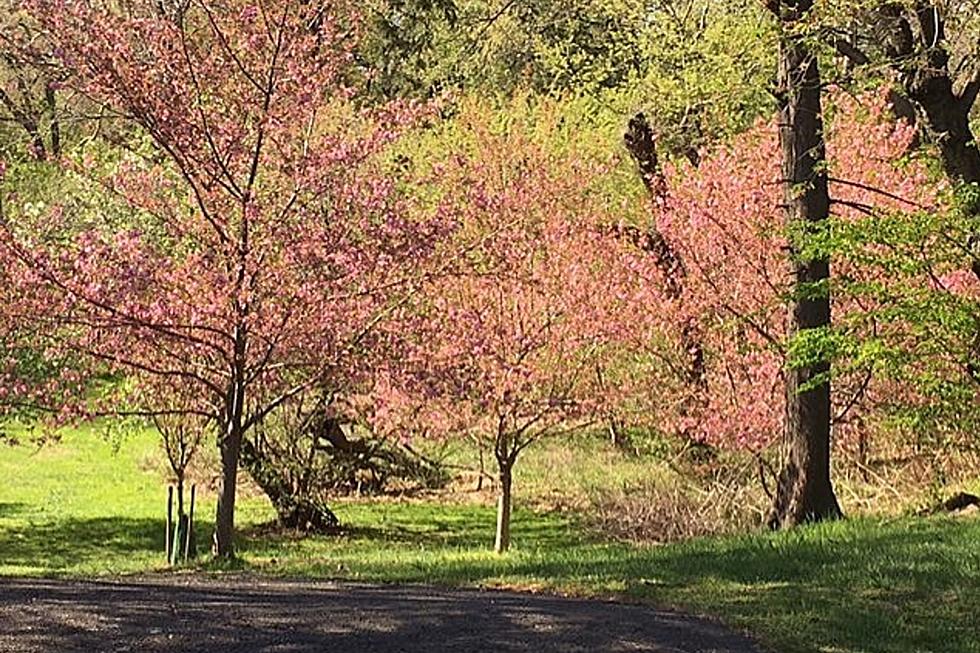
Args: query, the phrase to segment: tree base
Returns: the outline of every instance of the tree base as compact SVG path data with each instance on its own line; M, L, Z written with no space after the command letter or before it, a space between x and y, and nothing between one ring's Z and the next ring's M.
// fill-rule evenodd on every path
M806 474L795 464L789 464L780 475L774 505L767 519L767 526L772 530L789 528L803 524L842 519L843 514L829 481L818 482Z
M309 501L300 501L289 507L277 511L278 515L278 521L281 527L306 533L318 533L323 534L337 532L340 528L340 521L330 508L323 504Z

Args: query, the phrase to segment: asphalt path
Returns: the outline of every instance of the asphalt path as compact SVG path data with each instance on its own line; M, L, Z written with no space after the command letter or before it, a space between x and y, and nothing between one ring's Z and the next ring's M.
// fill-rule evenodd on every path
M709 620L648 607L511 592L437 589L423 586L379 586L342 583L276 581L239 577L215 579L190 576L114 580L109 582L24 579L0 579L0 651L7 653L111 652L318 653L518 652L527 653L625 652L648 651L679 653L759 653L750 640Z

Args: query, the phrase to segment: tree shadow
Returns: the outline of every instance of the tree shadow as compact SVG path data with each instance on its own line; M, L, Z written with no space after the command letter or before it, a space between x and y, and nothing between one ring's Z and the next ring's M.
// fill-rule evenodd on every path
M298 548L291 573L324 577L353 575L390 582L448 585L512 582L558 587L623 588L622 597L686 606L724 616L732 623L768 633L785 652L822 650L903 653L922 652L980 653L976 622L980 600L980 521L933 519L870 525L853 523L781 534L702 540L670 547L640 548L597 544L580 537L562 520L529 514L514 522L515 553L509 556L468 555L491 548L493 510L468 508L430 514L413 526L407 512L381 526L355 527L337 544L328 542L317 560ZM76 569L112 569L110 562L163 557L164 521L107 516L0 527L0 565L54 576ZM266 551L289 558L287 541L246 531L240 541L242 552ZM0 514L15 515L25 507L0 503ZM207 532L207 521L197 524L199 535ZM393 555L375 555L387 548Z
M980 552L976 547L980 523L923 519L871 526L853 523L827 529L806 527L790 533L701 540L671 547L634 548L614 545L600 545L567 537L532 522L530 532L514 539L526 546L510 556L390 556L362 564L351 558L361 576L395 582L452 585L507 581L562 587L625 587L620 596L662 604L685 605L700 611L722 615L733 624L767 633L785 652L837 651L841 653L918 653L980 653L980 643L976 623L980 601ZM302 571L326 577L337 576L337 560L310 561ZM392 542L389 532L366 531L362 535ZM481 524L480 549L488 546L485 524ZM532 533L540 528L545 544L540 549Z
M709 622L671 613L629 606L495 592L448 592L419 587L382 587L258 581L248 584L196 580L178 583L65 583L49 581L0 581L0 643L13 642L13 651L74 650L139 650L143 651L218 650L232 653L266 651L345 651L356 653L476 652L481 651L539 652L708 651L723 653L753 653L751 642Z
M311 540L340 540L356 543L384 545L420 545L441 547L482 549L492 544L495 525L495 511L481 506L449 507L420 516L414 513L395 514L381 525L363 525L354 520L344 521L336 533L310 535ZM537 548L564 547L575 541L586 540L572 529L566 519L518 509L514 514L512 534L514 540ZM290 543L304 537L294 531L278 529L267 524L243 527L240 531L244 538L242 551L257 550Z
M784 651L897 652L980 652L980 632L976 627L980 595L980 553L976 548L978 524L934 520L902 523L871 529L845 529L842 535L813 536L804 529L798 533L743 538L738 540L703 541L669 551L650 549L604 560L591 560L577 567L537 560L514 571L573 581L584 576L627 579L626 596L685 604L724 615L740 625L761 626L782 641L796 644Z
M107 569L112 561L143 553L158 553L163 557L165 535L164 520L117 517L86 519L69 518L43 522L21 524L0 528L0 565L31 569L44 574L62 574L74 567L92 567L104 562Z
M0 502L0 518L12 517L24 512L26 508L26 504L19 502Z

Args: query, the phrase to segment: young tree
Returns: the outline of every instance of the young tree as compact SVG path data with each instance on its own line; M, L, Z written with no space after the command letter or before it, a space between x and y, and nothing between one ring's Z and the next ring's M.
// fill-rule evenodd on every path
M91 229L65 242L44 241L7 224L2 242L25 266L37 320L56 338L57 348L98 362L104 371L127 377L119 391L177 382L187 385L189 402L162 411L210 418L216 426L222 469L214 542L215 555L233 557L234 506L241 444L258 423L296 395L318 385L355 385L363 380L365 355L384 351L373 329L391 313L422 272L424 259L441 227L427 218L411 219L391 180L379 170L376 157L414 111L395 106L364 113L351 107L343 79L358 26L357 14L349 5L193 0L160 12L152 5L122 14L100 3L32 0L23 4L70 75L65 84L110 107L118 117L139 127L144 140L129 144L133 153L120 154L114 174L98 180L108 194L132 208L131 222L123 229ZM158 414L161 407L135 404L131 413ZM81 174L98 162L82 159L73 168Z
M598 171L585 161L548 151L514 125L500 132L480 113L461 119L475 144L445 163L447 192L457 202L461 225L457 238L447 246L463 253L453 276L440 278L427 285L424 302L415 306L416 351L407 357L418 362L416 374L407 378L390 375L379 390L382 401L377 419L389 428L409 426L433 434L474 436L492 451L497 469L498 493L495 550L501 553L509 549L515 466L522 452L543 438L582 429L593 423L617 403L621 384L603 381L603 373L615 369L629 339L624 333L650 309L649 290L661 287L655 266L644 256L634 256L628 246L602 230L608 223L608 207L593 193Z

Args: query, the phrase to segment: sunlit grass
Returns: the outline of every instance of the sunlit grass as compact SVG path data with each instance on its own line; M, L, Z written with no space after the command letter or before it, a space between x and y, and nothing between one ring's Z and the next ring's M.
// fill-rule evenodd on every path
M486 495L473 495L470 501L444 502L432 499L339 502L335 509L349 530L340 536L299 538L263 527L273 514L266 501L257 497L243 496L239 513L241 562L234 569L277 576L331 578L375 582L410 582L479 587L512 587L655 602L719 616L732 625L750 630L777 651L979 653L976 622L980 621L980 520L967 518L852 520L781 533L705 539L661 547L638 547L599 541L578 526L573 513L541 513L520 509L515 516L513 553L501 557L490 552L494 514ZM68 433L62 443L36 450L26 446L0 447L0 574L88 576L162 570L165 479L152 433L126 439L117 450L91 430ZM206 490L198 510L201 546L206 546L214 505ZM610 453L595 454L584 445L585 454L569 453L568 466L594 457L599 467ZM529 458L528 473L549 463ZM549 484L541 473L524 484ZM202 561L202 571L223 572ZM634 472L623 467L614 473L626 477Z

